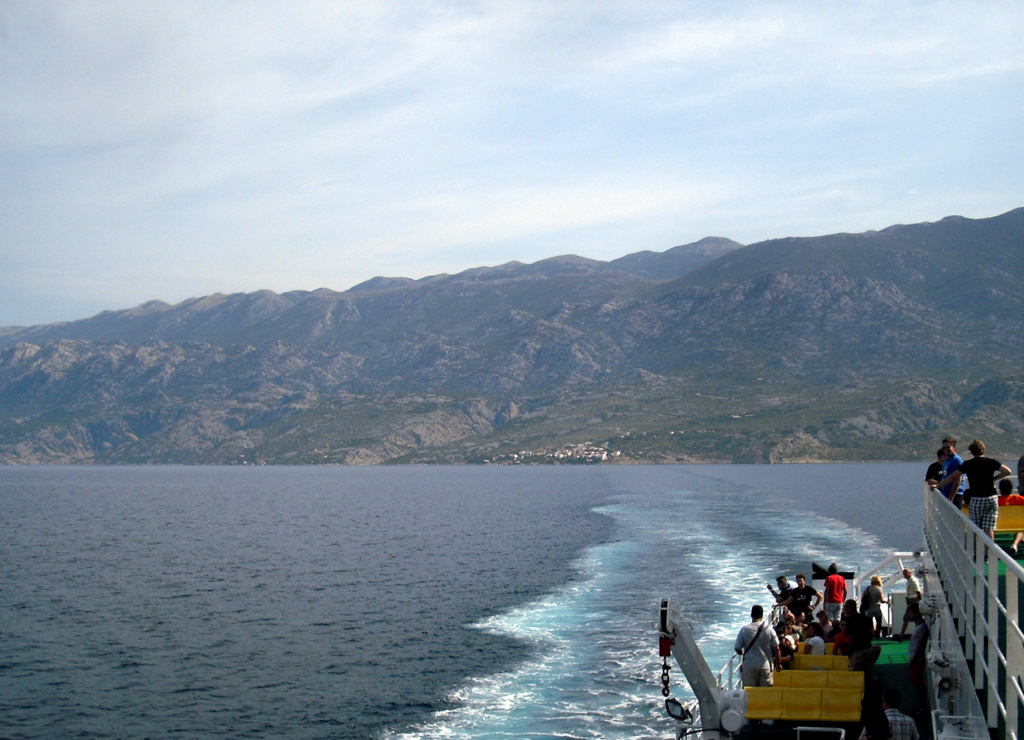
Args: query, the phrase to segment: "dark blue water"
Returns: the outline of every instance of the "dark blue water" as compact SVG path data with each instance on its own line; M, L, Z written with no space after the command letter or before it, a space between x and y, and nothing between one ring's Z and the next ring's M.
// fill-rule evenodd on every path
M0 738L189 736L333 738L662 737L671 733L661 710L660 670L650 624L660 597L679 594L690 605L711 665L725 662L734 632L773 576L807 568L812 560L858 567L875 561L880 547L910 549L920 542L920 465L808 465L800 466L244 468L0 468Z

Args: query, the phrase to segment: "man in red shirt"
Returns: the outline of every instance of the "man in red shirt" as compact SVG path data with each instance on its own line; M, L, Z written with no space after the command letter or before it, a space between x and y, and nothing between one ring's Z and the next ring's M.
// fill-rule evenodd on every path
M845 579L839 574L837 565L833 562L828 569L829 575L824 582L824 596L825 608L830 622L839 619L843 604L846 599L847 591Z

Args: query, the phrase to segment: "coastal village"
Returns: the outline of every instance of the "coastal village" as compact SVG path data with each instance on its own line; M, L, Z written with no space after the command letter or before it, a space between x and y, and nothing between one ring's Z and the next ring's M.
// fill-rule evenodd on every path
M589 464L607 462L623 453L619 451L608 452L607 448L588 442L560 446L554 450L525 450L496 456L484 462L498 464Z

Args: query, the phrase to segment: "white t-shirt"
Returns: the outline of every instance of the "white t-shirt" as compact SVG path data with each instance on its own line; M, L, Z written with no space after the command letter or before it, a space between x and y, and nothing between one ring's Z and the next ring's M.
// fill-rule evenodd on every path
M823 638L819 636L814 636L805 641L805 645L810 646L809 654L814 655L826 655L826 644Z
M737 651L744 650L744 659L742 664L743 670L756 669L771 669L774 662L774 652L779 644L778 638L773 628L767 624L762 627L762 622L758 621L745 625L740 631L734 644Z

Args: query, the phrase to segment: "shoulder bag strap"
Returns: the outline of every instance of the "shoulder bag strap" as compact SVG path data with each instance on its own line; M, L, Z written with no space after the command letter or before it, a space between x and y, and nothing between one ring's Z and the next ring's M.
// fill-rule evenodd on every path
M759 627L749 645L744 648L744 654L743 652L744 660L746 655L749 651L756 643L766 624L762 621L762 623Z

